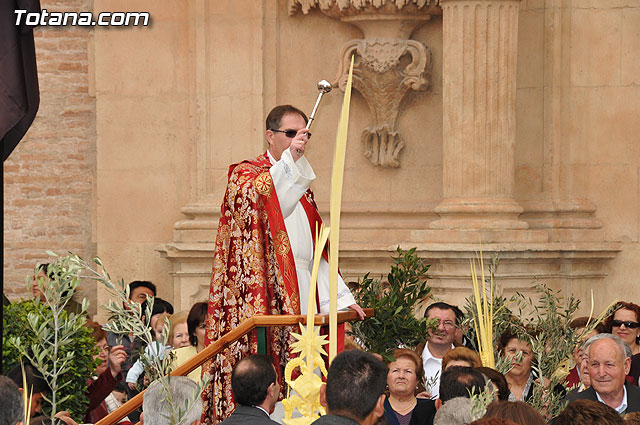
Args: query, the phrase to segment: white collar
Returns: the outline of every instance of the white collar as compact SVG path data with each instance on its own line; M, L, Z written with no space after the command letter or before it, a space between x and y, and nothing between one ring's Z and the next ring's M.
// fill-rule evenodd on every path
M623 398L621 404L617 407L613 409L617 411L617 412L621 414L625 412L626 411L628 406L627 401L627 396L626 385L623 384ZM606 404L601 397L597 391L595 391L596 393L597 399L602 403Z
M275 165L277 162L273 156L270 152L271 151L267 150L267 153L270 161L272 165Z
M270 417L269 413L263 408L260 406L253 406L256 408L261 410L269 417Z
M423 349L422 357L425 362L431 359L437 360L437 361L441 362L442 358L435 357L428 348L428 340L425 344L424 351ZM451 348L452 349L456 348L455 347L452 343Z

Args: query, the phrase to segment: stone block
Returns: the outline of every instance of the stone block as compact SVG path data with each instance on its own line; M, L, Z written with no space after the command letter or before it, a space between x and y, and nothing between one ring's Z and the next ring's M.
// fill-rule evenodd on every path
M97 238L100 244L110 242L129 242L133 244L143 242L153 242L157 244L171 239L173 224L181 218L179 211L181 206L185 205L188 199L180 198L182 182L178 176L165 170L105 170L100 172L98 177Z
M95 33L95 72L96 90L98 94L116 93L121 96L132 96L135 102L139 96L157 95L162 96L185 96L189 62L182 59L184 52L189 51L188 33L184 27L167 22L155 22L152 27L142 27L119 30L103 30Z
M571 84L578 86L603 86L618 85L620 81L621 29L622 9L574 9L571 16L570 57L571 63L570 78Z
M518 46L517 69L517 87L522 88L542 87L543 83L545 28L545 13L544 9L535 9L533 10L521 10L519 14L518 27Z
M607 270L608 274L606 281L607 285L600 285L593 287L594 297L596 305L599 309L605 308L607 304L615 299L636 303L636 300L640 299L640 285L638 285L638 271L640 268L640 248L638 245L637 238L632 242L623 243L621 251L616 258L612 260Z
M573 198L580 198L589 199L594 195L590 192L589 187L590 170L589 165L582 163L573 164L569 163L568 164L559 166L559 186L563 193L571 193Z
M97 126L98 144L98 170L134 170L144 168L148 170L178 169L183 170L189 169L190 133L188 114L189 106L186 101L166 100L162 101L157 97L142 97L135 100L121 96L106 95L99 97Z
M638 237L640 221L640 202L638 166L610 165L590 166L589 185L590 199L598 206L597 216L603 221L603 229L608 240L621 241L637 241Z
M640 7L640 0L580 0L580 2L574 4L576 8L589 9L610 9L631 8Z
M391 188L390 197L388 201L390 205L403 204L414 204L419 205L427 203L432 204L433 209L442 197L442 171L441 167L435 167L423 166L425 167L410 169L400 169L390 178Z
M521 199L536 199L542 197L543 185L543 169L541 165L525 164L516 165L515 175L514 198L518 200Z
M261 22L253 20L240 25L235 22L222 21L208 27L207 37L208 49L210 55L207 59L209 66L207 70L210 93L216 95L235 95L260 93L262 85L260 77L262 73L262 37L252 29L261 26Z
M637 114L640 109L640 87L626 87L576 88L572 90L573 96L571 108L571 117L576 119L572 123L571 145L576 154L575 158L576 162L585 162L595 164L638 164L640 157L640 145L637 138L640 133L640 121Z
M638 1L638 8L632 9L625 9L622 15L622 25L621 29L622 33L621 60L621 85L625 86L630 85L640 86L640 56L638 53L640 50L640 1Z
M516 103L516 129L515 160L516 166L525 165L532 166L542 164L544 160L544 96L542 88L521 88L517 90Z
M159 2L152 0L140 0L135 2L131 2L126 0L93 0L93 7L94 14L102 12L149 12L151 23L147 28L152 29L155 23L166 22L184 22L188 16L190 7L176 7L176 4L172 2Z

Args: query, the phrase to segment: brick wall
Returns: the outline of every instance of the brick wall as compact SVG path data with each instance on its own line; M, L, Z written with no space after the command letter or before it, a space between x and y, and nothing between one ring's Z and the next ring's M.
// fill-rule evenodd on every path
M37 263L47 260L46 250L51 250L61 254L71 251L87 258L95 255L96 250L92 235L93 198L95 177L95 99L89 94L88 61L88 41L91 31L86 28L64 27L42 27L35 30L35 39L41 99L40 108L32 127L4 165L4 278L5 292L10 299L14 300L26 295L25 278ZM41 5L49 11L91 11L91 2L79 0L50 1L42 0ZM95 285L87 283L82 289L90 300L95 300Z

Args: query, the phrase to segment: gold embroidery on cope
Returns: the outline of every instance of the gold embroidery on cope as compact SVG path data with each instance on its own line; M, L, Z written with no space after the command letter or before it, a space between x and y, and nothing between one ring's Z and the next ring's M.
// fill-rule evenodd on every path
M258 193L265 196L270 193L273 185L270 173L267 170L258 176L255 180L255 186Z
M281 230L277 232L274 238L275 245L275 249L277 254L282 256L286 256L290 249L289 240L287 235L285 231Z

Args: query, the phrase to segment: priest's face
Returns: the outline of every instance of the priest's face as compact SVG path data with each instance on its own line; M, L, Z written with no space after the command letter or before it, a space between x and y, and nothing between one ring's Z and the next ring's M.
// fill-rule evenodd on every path
M306 123L302 116L296 113L285 113L281 119L279 127L273 130L280 130L277 132L267 129L266 134L267 140L269 144L269 150L274 159L280 160L282 153L287 149L288 149L294 137L288 137L284 132L291 130L297 131L306 127Z

